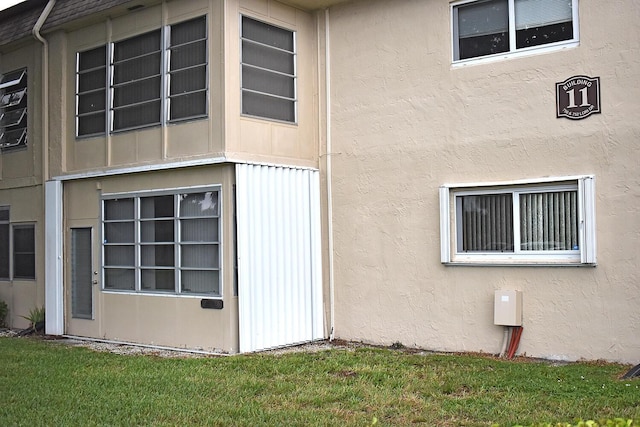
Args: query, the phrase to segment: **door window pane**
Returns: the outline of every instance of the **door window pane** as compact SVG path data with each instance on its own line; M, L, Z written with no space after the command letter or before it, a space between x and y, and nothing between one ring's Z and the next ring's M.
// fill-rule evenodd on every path
M77 318L85 318L89 319L93 316L92 307L92 285L93 278L92 271L93 267L92 260L91 228L73 228L71 231L71 306L72 317Z

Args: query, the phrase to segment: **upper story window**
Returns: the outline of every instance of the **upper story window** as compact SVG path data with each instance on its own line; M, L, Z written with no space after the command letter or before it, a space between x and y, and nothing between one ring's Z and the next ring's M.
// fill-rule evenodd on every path
M242 69L242 114L290 122L296 122L296 45L294 32L243 16L241 21Z
M442 261L446 263L503 264L595 264L595 218L593 177L569 178L563 181L497 185L447 186L441 188L441 207Z
M204 17L174 25L169 28L170 33L169 58L169 92L168 116L170 121L206 116L207 112L207 40L206 21Z
M157 30L125 40L114 43L112 61L110 65L112 73L111 91L112 95L111 116L113 121L111 130L121 130L150 125L160 124L161 116L161 92L162 84L161 31Z
M207 117L207 32L206 17L201 17L179 23L77 54L76 128L78 137L105 134L105 129L120 131L203 117Z
M21 69L4 74L0 78L0 147L3 151L13 148L26 146L27 142L27 69Z
M453 59L456 61L493 55L518 52L526 49L557 46L564 46L568 43L578 43L577 0L473 0L452 4L453 34Z

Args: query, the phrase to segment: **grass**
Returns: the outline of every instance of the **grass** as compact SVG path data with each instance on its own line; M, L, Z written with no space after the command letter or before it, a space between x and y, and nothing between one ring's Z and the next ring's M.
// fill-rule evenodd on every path
M574 422L579 419L601 419L619 417L640 420L640 380L618 380L629 366L601 363L573 363L559 366L530 360L508 361L473 355L435 355L376 348L336 349L315 353L290 353L278 356L262 354L205 358L164 358L103 353L46 340L19 338L0 338L0 425L63 425L76 426L107 425L352 426L369 426L375 418L378 426L491 426L530 425L541 422Z

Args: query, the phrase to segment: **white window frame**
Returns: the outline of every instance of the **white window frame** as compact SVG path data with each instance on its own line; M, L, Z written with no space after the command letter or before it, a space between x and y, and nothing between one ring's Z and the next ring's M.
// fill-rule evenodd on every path
M595 194L595 177L591 175L576 176L500 182L449 184L442 185L439 190L440 208L441 262L446 265L509 265L592 266L597 265L596 252ZM461 252L457 250L458 235L456 197L475 194L518 193L526 193L538 191L563 191L569 189L577 190L578 208L578 250L562 251L522 251L518 249L519 245L515 243L513 252ZM517 218L518 212L515 208L512 217Z
M450 18L452 64L455 66L463 66L471 63L472 64L491 62L498 60L551 52L574 47L579 46L579 14L578 12L579 0L572 0L572 14L573 36L572 40L567 40L535 46L516 49L515 9L514 6L516 0L508 0L509 16L508 22L509 26L509 51L493 54L464 59L458 59L459 55L458 51L459 47L458 42L458 7L472 3L476 3L483 0L462 0L450 3Z
M224 275L223 268L223 196L221 184L202 187L192 187L125 193L114 193L104 194L101 199L101 216L100 239L102 243L100 249L101 259L100 263L102 275L102 292L120 293L197 298L223 299L223 279ZM181 240L180 231L175 228L174 241L174 267L166 268L175 272L175 287L173 291L148 290L142 288L141 278L142 270L154 269L152 266L143 266L141 259L141 247L153 243L149 242L142 243L141 228L141 222L158 220L151 218L141 218L141 198L160 196L173 196L174 200L179 196L185 194L195 194L215 191L218 196L217 232L218 236L218 293L204 292L183 292L181 278L181 270L212 270L205 268L196 268L184 267L180 258L182 247L194 242L185 242ZM134 205L134 214L131 220L134 224L134 242L129 244L134 247L134 264L132 268L134 272L134 289L106 288L105 271L110 267L118 269L118 266L105 266L105 248L107 243L105 239L105 224L111 222L129 221L128 219L109 221L105 219L105 201L132 198ZM171 218L165 218L174 222L174 227L180 228L180 221L191 217L181 217L179 213L180 205L174 205L175 216ZM210 242L203 242L202 244L210 244ZM166 269L161 267L156 269Z

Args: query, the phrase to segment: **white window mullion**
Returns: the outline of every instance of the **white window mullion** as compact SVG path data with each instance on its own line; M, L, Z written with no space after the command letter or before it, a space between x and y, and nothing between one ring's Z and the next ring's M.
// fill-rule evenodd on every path
M162 27L161 32L161 91L160 96L162 101L161 104L161 125L165 126L168 120L169 108L169 103L168 96L169 92L168 88L170 83L169 66L169 57L170 53L169 49L170 41L170 28L168 25Z
M595 214L595 179L592 177L586 177L578 180L579 223L580 231L579 240L581 259L581 263L592 264L597 264L596 239Z
M112 132L114 130L113 121L114 123L113 116L113 67L114 67L113 62L114 48L113 50L114 43L108 43L106 48L107 60L107 83L106 106L106 112L107 110L105 128L108 132Z
M513 231L514 249L514 253L517 254L521 252L521 230L520 217L521 219L520 210L520 195L517 191L512 194L513 220Z
M175 289L177 294L182 293L181 270L182 265L181 260L181 253L182 249L181 245L182 237L181 239L180 199L180 195L177 193L174 197L174 221L173 219L174 227L174 271Z
M508 19L509 27L509 52L516 52L516 26L515 21L516 23L515 14L515 0L509 0L509 21Z
M139 197L133 197L134 207L134 259L134 276L135 288L136 292L140 292L142 287L141 286L141 253L140 216L140 206Z

